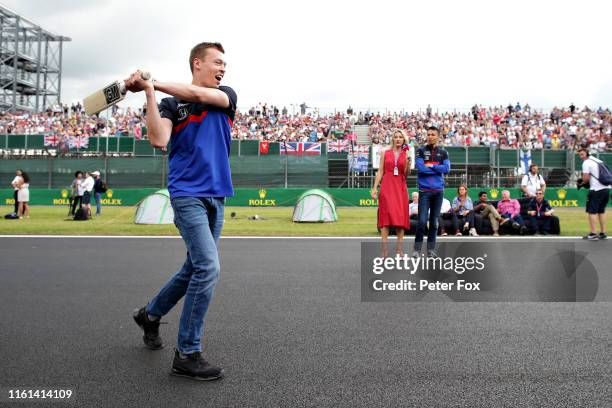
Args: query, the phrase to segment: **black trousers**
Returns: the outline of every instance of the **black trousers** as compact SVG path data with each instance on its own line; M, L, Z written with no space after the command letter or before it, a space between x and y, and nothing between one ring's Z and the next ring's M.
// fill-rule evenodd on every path
M73 199L71 213L74 216L76 209L78 203L79 207L80 209L82 205L82 196L74 196Z
M531 224L531 228L533 232L538 233L544 233L542 232L550 233L550 225L552 220L550 216L530 216Z
M14 213L17 214L18 212L18 191L20 190L14 190Z
M455 213L453 212L449 212L441 214L440 215L439 220L440 228L441 232L444 231L444 224L442 220L451 220L451 223L452 233L457 233L455 232L459 231L459 226L457 217Z

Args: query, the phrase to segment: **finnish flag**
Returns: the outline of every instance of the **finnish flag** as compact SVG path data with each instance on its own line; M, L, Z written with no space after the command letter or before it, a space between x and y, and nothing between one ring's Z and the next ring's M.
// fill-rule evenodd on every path
M527 174L529 171L529 165L530 167L532 161L531 158L531 150L523 151L522 149L520 152L520 166L519 166L521 175L522 174Z

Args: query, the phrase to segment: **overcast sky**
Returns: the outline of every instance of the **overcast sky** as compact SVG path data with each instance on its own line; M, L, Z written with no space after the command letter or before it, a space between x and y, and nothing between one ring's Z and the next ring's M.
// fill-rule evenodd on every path
M223 83L232 87L238 92L240 108L244 109L260 101L288 107L305 101L309 106L344 110L349 104L356 108L388 109L419 109L430 105L440 109L465 109L475 103L494 105L529 102L533 107L546 109L558 105L612 106L612 64L610 19L612 3L603 1L463 0L404 2L382 0L370 1L234 1L230 2L95 0L0 0L3 5L35 21L51 32L71 37L64 49L62 92L64 102L75 101L138 68L148 68L158 80L191 82L188 59L190 48L200 41L219 41L224 45L229 65ZM144 95L135 95L126 100L130 105L142 105Z

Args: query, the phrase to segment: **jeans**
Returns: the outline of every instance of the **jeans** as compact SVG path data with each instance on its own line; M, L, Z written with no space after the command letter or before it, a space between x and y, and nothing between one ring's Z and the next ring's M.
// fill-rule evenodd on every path
M169 280L154 299L147 305L146 312L154 316L162 316L168 313L181 298L185 296L184 303L179 325L178 340L178 350L185 354L189 354L201 351L201 339L204 329L204 321L220 272L220 266L217 246L223 224L224 214L224 198L177 197L171 201L174 212L174 221L187 247L187 256L182 268Z
M96 215L100 215L101 211L101 193L96 192L94 193L94 197L96 204Z
M461 230L462 229L463 229L465 223L468 223L468 228L470 229L474 228L474 211L470 210L468 214L464 216L465 215L457 215L458 221Z
M517 215L513 217L508 213L504 213L506 214L501 214L502 219L503 218L507 218L514 222L518 223L521 226L519 227L524 227L525 225L524 220L523 220L521 215Z
M437 224L441 209L443 198L443 192L441 191L436 192L428 191L419 191L418 212L419 219L417 227L414 248L417 252L421 250L424 234L425 225L427 224L429 213L429 222L427 242L427 250L434 250L435 246L438 225Z

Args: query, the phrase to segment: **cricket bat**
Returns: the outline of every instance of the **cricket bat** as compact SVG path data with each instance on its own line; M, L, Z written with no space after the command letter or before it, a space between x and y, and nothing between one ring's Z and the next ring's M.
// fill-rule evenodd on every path
M88 96L83 101L83 105L87 115L92 115L98 113L123 100L127 92L124 81L116 81L100 90L95 92ZM148 80L151 78L151 74L147 71L143 71L140 77L144 80Z

